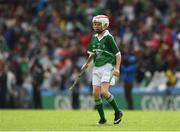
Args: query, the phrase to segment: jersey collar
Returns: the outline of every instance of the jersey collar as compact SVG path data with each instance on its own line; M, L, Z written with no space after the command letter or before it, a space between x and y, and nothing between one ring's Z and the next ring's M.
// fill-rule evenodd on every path
M105 30L105 32L101 38L98 37L98 34L95 34L95 37L97 37L99 41L101 40L106 36L110 34L108 30Z

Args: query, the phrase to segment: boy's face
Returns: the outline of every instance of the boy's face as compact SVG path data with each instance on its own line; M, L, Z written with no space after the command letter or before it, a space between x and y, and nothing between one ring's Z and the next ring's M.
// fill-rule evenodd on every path
M96 33L101 33L103 30L102 23L98 22L93 22L93 28Z

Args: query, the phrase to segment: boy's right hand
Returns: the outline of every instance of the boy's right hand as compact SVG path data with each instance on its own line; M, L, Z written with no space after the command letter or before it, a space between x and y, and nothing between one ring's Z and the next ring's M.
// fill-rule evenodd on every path
M82 70L83 70L87 69L89 65L88 64L84 64L81 69Z

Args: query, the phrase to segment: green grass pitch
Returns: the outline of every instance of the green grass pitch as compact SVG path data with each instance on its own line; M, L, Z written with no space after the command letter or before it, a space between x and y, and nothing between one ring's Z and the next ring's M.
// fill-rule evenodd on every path
M132 130L141 131L180 131L180 112L166 111L159 112L155 111L123 111L124 115L121 124L113 125L113 121L114 115L112 110L105 110L106 117L108 121L106 125L96 125L98 118L97 111L93 110L76 110L78 111L70 110L0 110L0 131L10 131L8 130L18 131L22 130L24 131L28 130L29 131L39 131L37 130L46 131L134 131Z

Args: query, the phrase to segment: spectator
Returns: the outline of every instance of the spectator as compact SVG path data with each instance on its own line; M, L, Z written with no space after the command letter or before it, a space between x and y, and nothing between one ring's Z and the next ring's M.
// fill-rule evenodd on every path
M8 95L8 107L11 108L18 108L19 106L19 102L18 104L19 99L18 98L19 94L17 89L16 86L16 80L15 75L12 71L12 67L11 69L12 66L8 65L7 72L7 81Z
M5 69L5 65L3 61L1 59L0 62L0 108L7 108L7 95L8 91L7 86L7 75Z
M124 57L124 58L121 68L122 74L122 78L124 82L124 87L125 97L129 111L130 110L134 109L133 103L133 99L132 92L133 84L136 79L137 63L136 63L137 61L136 56L132 54L129 52L128 52L123 55Z
M33 96L34 108L42 108L41 95L40 87L43 81L44 77L44 72L42 66L39 61L40 60L36 59L33 64L30 71L31 71L31 72L33 79L32 86L33 84Z
M75 109L79 109L80 107L80 87L79 89L80 85L79 82L72 91L72 101L71 99L72 103L72 108ZM70 79L72 83L77 79L78 75L78 74L80 71L81 70L77 67L76 66L73 70L73 73Z

